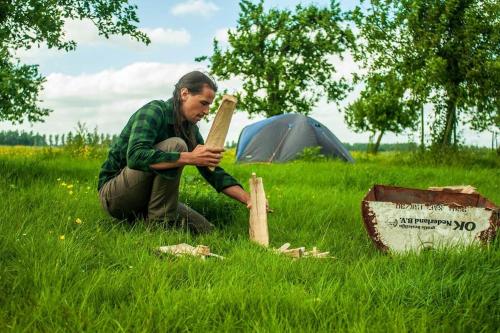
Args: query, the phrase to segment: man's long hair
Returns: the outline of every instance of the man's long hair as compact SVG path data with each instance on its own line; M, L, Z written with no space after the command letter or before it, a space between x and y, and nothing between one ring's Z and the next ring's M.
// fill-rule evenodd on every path
M192 71L181 77L175 86L173 94L174 131L176 136L184 139L188 146L189 150L192 150L197 144L195 135L196 131L196 125L185 120L181 112L181 106L182 104L180 92L182 88L187 88L190 94L195 95L200 94L202 91L204 86L206 85L215 92L218 90L217 86L213 79L212 79L207 75L199 71Z

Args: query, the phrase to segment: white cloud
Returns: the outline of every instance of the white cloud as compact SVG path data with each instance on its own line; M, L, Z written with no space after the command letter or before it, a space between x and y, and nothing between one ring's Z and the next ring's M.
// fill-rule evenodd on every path
M98 47L104 45L117 45L136 50L139 49L144 49L148 46L133 39L129 36L115 35L111 35L108 39L98 34L98 30L90 20L68 20L65 24L65 40L74 40L78 46L85 46ZM151 46L160 45L171 45L184 46L189 44L191 40L191 36L187 30L183 29L178 30L159 27L155 28L139 28L151 38ZM34 47L28 50L24 49L15 50L15 54L24 62L30 63L40 61L40 59L48 59L67 54L66 50L48 49L45 43L38 47Z
M15 128L38 131L42 133L63 133L73 130L78 121L85 122L90 129L98 126L99 131L110 133L119 133L133 112L149 101L155 99L167 100L171 96L174 85L183 74L199 68L199 64L183 63L135 63L119 69L111 69L91 74L70 75L55 73L49 74L41 94L42 106L50 108L54 111L45 119L45 123L25 124ZM2 123L0 128L11 129L13 125Z
M106 38L99 36L97 27L89 20L67 20L65 23L64 28L66 40L73 40L80 44L93 45L97 44Z
M193 65L185 64L139 63L134 63L118 70L111 69L92 74L83 74L74 76L57 73L48 75L42 97L46 101L57 106L65 106L79 104L83 105L96 104L122 99L146 98L149 96L164 96L168 93L172 93L172 86L178 79L183 74L193 69Z
M190 1L180 3L176 5L171 9L171 13L176 16L190 14L198 15L208 17L212 15L220 9L213 2L202 0L188 0Z
M140 30L146 33L150 37L152 44L165 44L186 45L190 43L191 36L187 30L183 29L179 30L160 28L141 28Z
M82 45L93 45L112 42L113 43L128 45L141 44L129 36L115 35L110 36L109 40L104 37L99 35L98 30L90 20L68 20L65 24L65 28L67 39L71 39ZM184 45L189 43L191 35L184 29L177 30L166 28L157 27L159 28L140 28L139 30L147 34L150 38L153 44L167 44Z
M65 24L65 28L67 39L71 39L82 45L94 45L106 43L112 43L130 46L144 45L128 36L116 35L111 35L109 39L99 35L98 30L90 20L68 20ZM188 31L184 29L177 30L166 28L158 27L156 28L140 28L139 30L145 33L150 37L152 44L187 45L190 41L191 37Z
M233 31L236 29L234 28L220 28L222 29L218 29L215 33L215 39L217 39L221 45L227 45L229 41L228 38L228 33L229 31Z

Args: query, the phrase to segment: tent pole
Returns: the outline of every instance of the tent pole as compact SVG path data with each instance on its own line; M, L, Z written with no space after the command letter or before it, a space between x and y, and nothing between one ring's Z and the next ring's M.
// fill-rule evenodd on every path
M272 162L277 152L281 146L284 141L284 140L288 135L291 129L291 127L288 127L288 129L284 136L283 136L276 149L275 149L268 162Z

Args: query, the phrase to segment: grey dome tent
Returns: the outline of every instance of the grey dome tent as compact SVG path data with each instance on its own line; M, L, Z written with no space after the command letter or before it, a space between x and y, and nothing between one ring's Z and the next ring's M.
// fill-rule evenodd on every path
M305 147L321 146L321 154L330 157L336 157L349 162L355 162L347 150L334 134L325 126L312 118L299 114L283 114L259 121L244 128L240 134L237 146L236 157L236 162L284 162L294 159Z

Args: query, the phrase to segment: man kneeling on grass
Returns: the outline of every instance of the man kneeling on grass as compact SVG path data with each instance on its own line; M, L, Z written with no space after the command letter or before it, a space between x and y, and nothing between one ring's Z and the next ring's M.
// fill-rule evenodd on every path
M222 156L223 149L215 149L204 146L203 141L196 123L207 115L217 89L215 82L203 73L195 71L183 76L175 86L172 98L166 101L156 100L147 104L134 113L119 136L118 141L112 145L107 159L102 166L99 176L98 188L101 205L112 216L119 219L133 219L143 216L149 223L164 222L176 225L187 226L193 233L203 233L211 231L215 227L199 213L178 201L181 173L185 165L195 165L201 174L215 189L248 206L250 197L237 181L218 166ZM208 167L216 167L213 172Z

